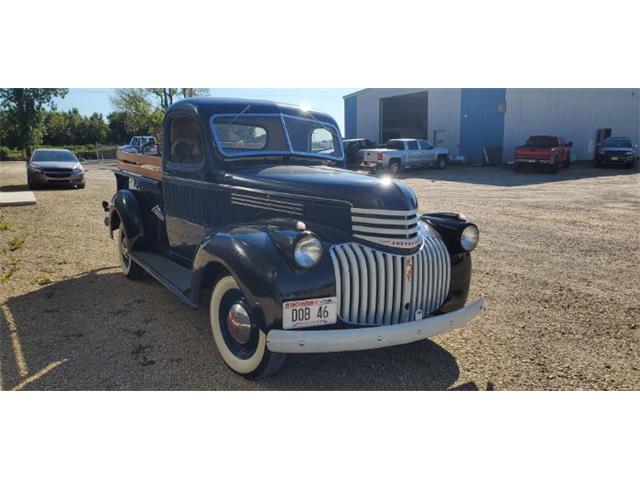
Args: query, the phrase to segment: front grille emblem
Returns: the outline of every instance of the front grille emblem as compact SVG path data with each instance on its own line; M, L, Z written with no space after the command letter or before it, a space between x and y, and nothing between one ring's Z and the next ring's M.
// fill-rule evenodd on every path
M409 257L407 261L405 274L408 282L411 282L413 274L413 257Z

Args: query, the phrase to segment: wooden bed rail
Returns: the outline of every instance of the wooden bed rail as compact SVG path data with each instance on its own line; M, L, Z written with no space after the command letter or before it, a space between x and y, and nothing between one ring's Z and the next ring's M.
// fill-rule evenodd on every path
M118 151L116 154L117 166L122 170L148 177L158 180L162 180L162 160L160 156L154 156L135 153L131 153Z

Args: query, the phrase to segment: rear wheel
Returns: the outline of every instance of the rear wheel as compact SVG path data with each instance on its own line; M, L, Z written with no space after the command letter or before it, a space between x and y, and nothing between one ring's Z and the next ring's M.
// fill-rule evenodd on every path
M548 165L546 169L548 173L555 174L557 174L560 168L560 165L557 163L553 163L549 165Z
M266 335L259 327L255 321L254 314L248 302L232 276L227 276L218 281L212 293L210 303L210 320L214 342L224 362L232 370L248 379L260 379L271 375L279 369L286 358L285 354L273 353L268 350L266 344Z
M400 160L396 159L391 161L389 165L389 170L393 175L397 175L401 169L401 165Z
M132 280L137 280L142 278L144 274L144 269L137 264L130 256L130 243L122 225L118 230L117 238L118 246L118 255L123 272L126 277Z
M443 169L446 167L447 163L447 156L443 155L439 156L438 156L436 160L436 165L438 169Z
M517 162L515 163L514 164L514 171L517 172L521 172L523 167L521 163Z

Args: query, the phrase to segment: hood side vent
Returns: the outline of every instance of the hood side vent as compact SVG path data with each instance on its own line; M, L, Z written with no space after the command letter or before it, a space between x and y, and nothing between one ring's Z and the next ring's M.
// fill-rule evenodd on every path
M263 195L263 196L251 194L239 193L231 193L231 203L236 205L288 214L298 216L302 216L303 212L303 204L301 203L281 198L275 198L271 196Z

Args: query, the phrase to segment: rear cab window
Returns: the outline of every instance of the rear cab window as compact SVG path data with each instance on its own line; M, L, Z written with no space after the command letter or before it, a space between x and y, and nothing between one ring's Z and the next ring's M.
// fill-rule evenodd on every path
M405 150L404 142L400 141L389 141L387 144L387 148L389 149L400 150Z
M169 162L175 166L180 166L191 167L200 165L203 161L204 157L203 145L198 124L195 118L190 116L179 116L172 119L169 136L170 150Z

